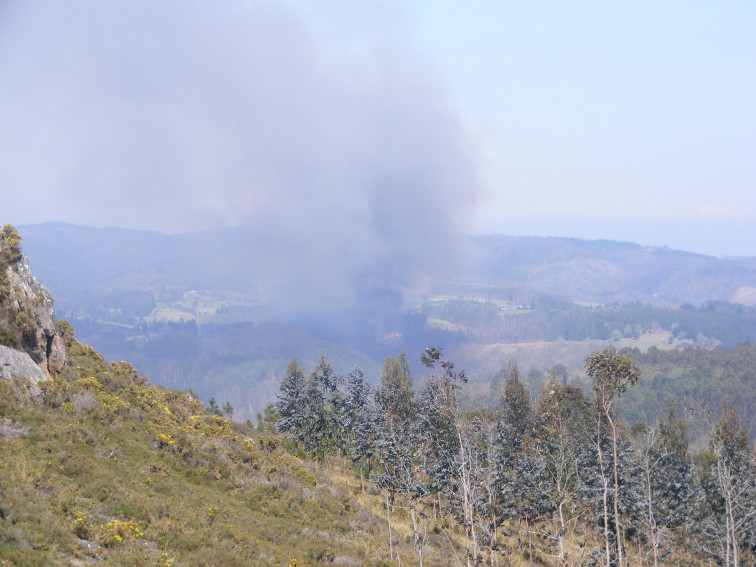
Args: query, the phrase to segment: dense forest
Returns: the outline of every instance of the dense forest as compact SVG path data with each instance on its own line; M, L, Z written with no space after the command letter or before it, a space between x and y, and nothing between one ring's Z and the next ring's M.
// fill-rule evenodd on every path
M638 387L630 390L623 398L620 414L629 422L643 421L654 423L662 416L671 402L675 403L688 422L692 446L700 449L707 442L712 423L719 419L722 405L731 404L743 420L743 424L750 439L756 439L756 346L744 343L729 349L717 348L712 349L690 348L668 350L664 351L653 347L644 352L637 349L622 349L622 353L631 356L642 370L644 377Z
M756 308L714 303L701 307L668 308L634 304L588 308L541 295L525 308L518 307L504 311L494 302L451 300L427 304L423 309L407 313L398 319L395 333L378 343L373 336L358 335L349 324L334 330L281 322L240 322L231 324L186 322L103 323L92 319L73 319L76 330L110 360L129 360L141 371L167 387L185 389L192 386L201 398L235 398L241 416L252 417L273 399L288 359L295 356L308 365L314 363L321 352L327 352L332 363L343 373L354 363L361 365L372 384L377 381L386 350L416 352L428 344L444 344L446 351L469 370L472 381L488 381L511 358L517 356L525 373L536 367L542 374L559 362L576 372L586 353L610 345L639 344L648 336L668 337L655 340L658 347L677 351L683 345L711 348L721 345L727 353L744 340L756 341ZM501 345L517 343L527 354L497 354ZM540 356L534 342L549 343L551 350ZM665 393L657 393L653 412L665 403ZM739 392L731 385L727 391L736 398ZM652 388L664 389L660 380Z
M400 508L412 519L414 549L421 566L429 532L450 521L464 528L467 565L508 564L506 554L523 554L531 560L562 565L695 564L710 560L723 565L750 565L756 557L756 461L743 419L727 401L718 420L711 424L710 441L704 449L691 456L685 411L672 401L655 423L638 422L629 427L617 415L625 395L638 385L642 373L631 357L609 349L595 353L586 360L586 374L592 381L592 395L565 383L557 368L532 405L516 364L508 367L496 409L461 412L456 398L467 378L435 348L427 348L420 358L429 375L423 383L415 386L407 355L386 357L378 386L372 390L357 366L343 377L335 375L324 356L306 378L296 360L290 360L277 403L260 416L260 427L280 430L303 456L322 461L333 454L349 458L363 484L384 497L389 535L392 515Z
M463 332L466 341L485 343L503 342L514 343L541 341L600 339L608 340L635 337L656 330L671 331L676 338L697 340L701 346L722 344L726 349L745 341L756 342L756 308L724 302L708 302L699 308L686 303L678 307L632 303L590 307L578 305L559 297L527 294L528 304L503 309L497 302L457 299L427 304L422 311L433 319L453 323L453 328Z

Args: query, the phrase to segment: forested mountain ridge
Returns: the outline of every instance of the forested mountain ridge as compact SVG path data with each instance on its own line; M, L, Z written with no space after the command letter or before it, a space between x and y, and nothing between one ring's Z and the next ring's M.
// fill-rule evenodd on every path
M430 275L432 289L440 293L452 291L461 296L472 295L472 290L489 289L492 284L500 289L525 288L577 300L601 303L639 301L647 303L683 303L700 304L706 301L750 300L748 290L756 287L756 258L719 258L662 248L612 241L491 235L468 237L464 252L467 256L454 277ZM240 227L193 233L169 234L136 230L90 228L60 223L21 226L27 255L39 264L38 277L53 286L54 295L73 299L71 309L82 309L84 291L102 298L115 291L168 289L233 291L243 294L247 303L264 302L265 267L255 263L262 250L256 249L252 227ZM76 288L83 293L77 297Z
M641 246L633 243L602 240L585 240L573 238L550 238L492 235L471 237L470 242L477 255L475 265L468 276L472 281L477 278L501 288L529 287L537 291L564 296L574 300L604 303L637 301L654 304L675 303L700 304L707 301L731 301L746 289L756 287L756 258L718 258L661 247Z

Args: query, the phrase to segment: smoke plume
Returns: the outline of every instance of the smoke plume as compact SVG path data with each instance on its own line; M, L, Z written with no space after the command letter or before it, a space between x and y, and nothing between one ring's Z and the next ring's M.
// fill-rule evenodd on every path
M270 280L274 300L294 310L315 306L337 308L361 301L396 305L398 291L421 287L426 273L439 270L456 256L456 239L479 192L474 150L459 122L442 80L413 48L408 23L398 8L378 3L362 9L324 2L321 13L307 15L294 4L261 2L140 1L74 2L6 3L0 10L0 181L3 191L15 192L7 221L18 223L61 220L93 226L117 226L181 232L242 225L250 226L246 239L227 243L249 252L249 261L259 266L259 276Z

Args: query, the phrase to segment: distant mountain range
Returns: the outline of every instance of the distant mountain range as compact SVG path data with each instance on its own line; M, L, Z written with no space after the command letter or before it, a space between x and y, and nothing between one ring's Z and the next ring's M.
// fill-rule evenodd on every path
M462 260L455 263L455 273L428 273L428 293L486 297L496 297L507 290L522 289L565 297L574 301L608 304L638 301L653 304L687 303L698 304L713 300L756 305L756 258L719 258L669 249L612 241L491 235L466 237ZM261 259L267 252L263 245L256 247L253 227L239 227L192 233L170 234L138 230L91 228L61 223L46 223L20 227L24 249L41 281L47 285L65 309L77 310L114 292L151 291L157 294L193 290L237 293L241 303L264 308L268 275Z
M680 303L700 304L707 301L727 301L740 300L753 304L752 292L756 290L756 258L719 258L658 247L646 247L627 242L564 238L518 237L499 235L471 237L470 241L478 257L463 278L470 282L502 288L525 287L546 293L564 296L572 300L605 304L638 301L651 304Z

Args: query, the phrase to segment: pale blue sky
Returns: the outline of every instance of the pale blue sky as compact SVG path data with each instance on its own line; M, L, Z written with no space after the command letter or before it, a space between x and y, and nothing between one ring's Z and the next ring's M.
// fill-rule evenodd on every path
M756 255L756 2L540 2L346 1L224 2L88 2L73 0L67 3L11 2L0 4L0 186L5 201L3 222L25 223L61 220L96 226L114 225L172 231L266 221L290 233L318 230L317 214L347 231L350 246L389 248L382 227L398 208L395 230L420 217L469 232L619 239L718 255Z
M756 255L756 2L494 2L464 3L415 0L417 36L449 81L464 121L480 145L488 193L477 214L478 231L616 238L712 253Z

